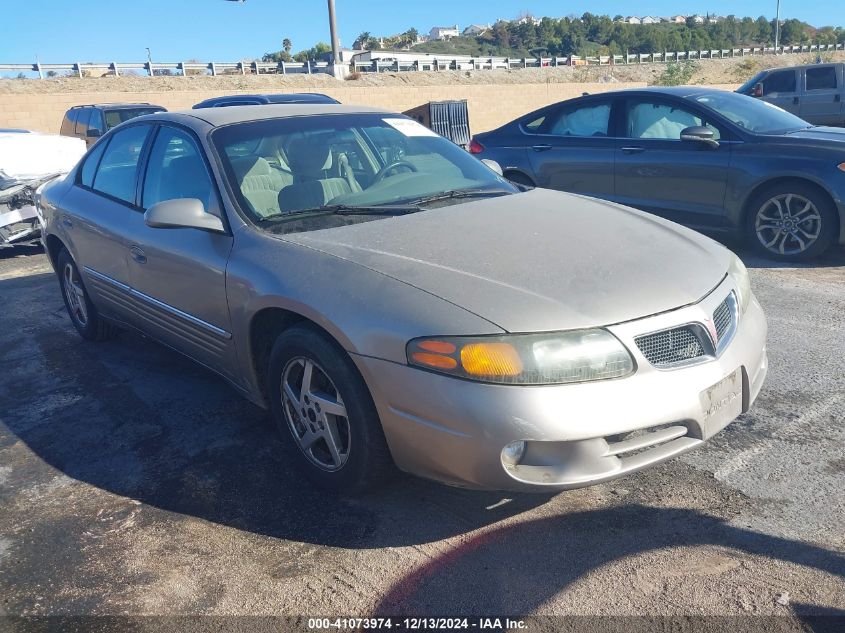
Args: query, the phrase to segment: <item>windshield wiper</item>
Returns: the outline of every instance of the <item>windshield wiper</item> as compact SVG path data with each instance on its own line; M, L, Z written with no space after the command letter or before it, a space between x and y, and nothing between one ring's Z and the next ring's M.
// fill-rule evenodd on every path
M423 210L418 205L357 205L335 204L297 210L265 216L259 220L260 222L294 217L332 215L405 215L421 211Z
M511 194L514 192L503 189L457 189L411 200L408 204L420 205L443 200L464 198L485 197L491 197Z

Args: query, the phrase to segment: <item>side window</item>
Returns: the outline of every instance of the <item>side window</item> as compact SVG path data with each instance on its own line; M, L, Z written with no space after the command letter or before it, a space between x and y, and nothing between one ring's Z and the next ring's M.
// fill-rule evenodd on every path
M522 124L522 126L527 132L532 133L537 133L544 122L546 118L546 114L533 119Z
M573 109L563 110L547 129L546 133L557 136L592 137L607 137L611 109L610 104L596 104Z
M61 127L61 134L66 135L71 135L75 134L75 127L77 116L79 109L71 109L67 111Z
M133 204L135 200L135 186L139 160L145 141L150 129L150 125L136 125L120 131L112 136L105 150L94 180L93 189Z
M201 200L206 210L210 210L213 191L213 185L199 150L194 141L189 135L173 127L162 126L156 137L151 150L143 189L142 206L147 208L161 201L186 198L193 198Z
M89 129L95 129L99 130L103 134L106 132L103 116L100 110L96 109L92 109L89 124Z
M635 103L629 110L627 122L627 138L649 139L680 140L681 132L688 127L706 126L714 131L714 138L718 140L720 136L719 130L714 126L709 124L697 115L685 109L670 104L647 102Z
M108 143L99 143L96 147L86 158L81 170L80 183L88 187L93 187L93 184L96 170L107 144Z
M789 70L774 72L768 75L763 81L764 95L792 93L796 92L797 88L796 71L792 69Z
M91 112L91 108L84 108L77 111L75 127L75 134L84 136L87 130Z
M836 66L827 66L816 68L806 68L806 91L827 90L835 90L837 86Z

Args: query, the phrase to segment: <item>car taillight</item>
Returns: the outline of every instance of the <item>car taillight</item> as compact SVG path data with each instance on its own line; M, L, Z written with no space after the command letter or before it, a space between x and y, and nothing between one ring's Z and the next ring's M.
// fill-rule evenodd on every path
M479 154L483 152L485 148L474 138L470 141L468 149L471 154Z

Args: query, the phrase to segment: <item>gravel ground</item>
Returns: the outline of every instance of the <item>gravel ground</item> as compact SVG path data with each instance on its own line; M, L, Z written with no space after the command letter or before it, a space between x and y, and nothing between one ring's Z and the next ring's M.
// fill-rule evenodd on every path
M332 498L308 488L284 461L266 415L245 401L218 378L163 347L127 333L107 344L86 343L77 336L64 312L55 277L39 250L0 251L0 356L4 370L0 385L0 615L144 614L331 615L404 614L732 615L781 616L775 622L794 629L807 614L845 614L845 460L842 449L845 444L845 250L838 250L813 266L786 269L748 256L754 288L770 319L770 377L755 407L703 448L652 470L608 484L552 496L518 496L462 491L404 476L380 493L354 500ZM726 621L723 630L737 630L737 621Z
M107 76L90 78L62 77L45 80L0 79L0 94L36 94L108 92L242 90L256 91L317 90L340 85L344 87L454 85L548 83L631 82L660 83L660 76L667 70L664 64L633 64L628 66L534 68L490 71L458 71L383 73L361 73L356 80L340 83L326 74L259 75L192 76L184 77ZM816 55L788 55L693 61L695 71L688 82L692 84L734 85L742 83L764 68L812 63L816 60ZM845 52L824 54L825 61L845 61Z

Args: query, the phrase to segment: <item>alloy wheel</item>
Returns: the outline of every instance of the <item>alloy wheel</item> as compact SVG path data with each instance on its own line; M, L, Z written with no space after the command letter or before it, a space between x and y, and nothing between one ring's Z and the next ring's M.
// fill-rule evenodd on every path
M78 273L72 264L68 263L64 266L62 284L68 304L70 315L83 328L87 325L88 321L87 304L86 306L85 292L81 284Z
M796 255L804 252L818 240L822 230L822 219L818 209L812 201L798 194L784 193L775 196L766 201L757 212L754 226L757 238L766 250L779 255Z
M351 440L350 427L346 409L339 392L325 370L312 360L304 357L297 357L288 361L282 373L281 390L284 413L289 428L301 451L314 466L326 471L338 471L348 462Z

